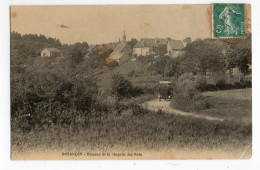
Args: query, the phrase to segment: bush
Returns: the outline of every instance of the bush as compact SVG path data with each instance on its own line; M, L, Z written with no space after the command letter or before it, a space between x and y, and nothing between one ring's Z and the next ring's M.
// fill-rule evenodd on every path
M117 73L112 76L112 83L111 81L112 93L114 94L118 97L130 97L131 95L132 90L133 92L133 86L130 81L129 81L124 77L121 75Z
M218 80L216 83L216 87L221 90L224 90L225 88L225 80L221 79L222 80Z
M134 70L130 71L127 75L127 77L134 77L135 75L135 71Z
M199 84L196 77L193 75L189 73L186 73L184 74L178 78L174 92L172 102L171 100L171 105L172 107L186 111L190 111L206 109L210 106L209 105L206 99L197 88L199 85Z
M199 90L203 92L206 91L216 91L219 89L215 86L217 85L209 84L207 84L203 86L200 86Z
M149 112L148 110L137 104L133 102L134 103L130 103L128 106L130 107L128 108L132 110L132 113L134 116L138 116L143 115Z
M251 88L252 86L252 82L248 81L246 81L245 80L244 85L246 88Z
M243 85L239 82L235 82L234 84L235 88L239 88L238 89L243 87Z

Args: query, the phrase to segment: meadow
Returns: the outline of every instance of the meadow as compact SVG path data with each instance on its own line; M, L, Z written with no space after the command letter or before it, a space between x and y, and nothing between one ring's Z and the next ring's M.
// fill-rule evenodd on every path
M247 88L245 89L225 90L221 91L211 92L206 92L202 95L206 96L208 101L210 105L209 109L206 109L199 112L202 114L209 115L222 118L227 119L233 122L246 124L250 125L252 122L252 90L251 88Z
M201 152L206 151L212 151L219 150L227 153L236 151L241 152L252 142L252 128L251 124L247 124L227 119L222 122L216 121L210 121L206 120L167 114L161 111L153 112L134 104L133 100L130 102L123 101L118 103L117 107L108 114L102 114L97 118L91 119L86 123L83 118L75 117L75 123L63 124L57 124L51 123L42 127L36 127L29 132L16 131L12 131L12 152L17 153L23 153L39 151L88 151L105 151L117 150L121 151L142 150L158 152L165 150L197 151ZM238 115L237 119L241 119Z

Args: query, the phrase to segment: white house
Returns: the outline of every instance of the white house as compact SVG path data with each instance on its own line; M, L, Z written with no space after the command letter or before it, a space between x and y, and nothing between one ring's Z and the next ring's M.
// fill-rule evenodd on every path
M59 49L55 48L45 48L41 53L41 57L61 57L62 55L62 53Z
M143 38L133 47L133 55L142 56L144 56L150 53L151 51L152 53L153 48L155 45L155 39Z
M148 38L142 38L133 48L133 55L142 56L148 55L149 54L153 52L154 47L155 47L162 44L166 44L167 42L167 40L162 38L154 38L156 39Z

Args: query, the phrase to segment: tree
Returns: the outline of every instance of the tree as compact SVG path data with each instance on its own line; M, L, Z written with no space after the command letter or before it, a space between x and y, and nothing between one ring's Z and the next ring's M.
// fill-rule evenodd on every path
M164 70L164 76L167 77L171 77L177 75L177 71L178 63L176 59L170 58L168 62L166 64Z
M191 42L191 38L190 37L187 37L182 41L186 44L190 44Z
M172 98L171 105L175 108L180 109L185 111L189 111L206 109L210 106L209 105L205 96L203 96L201 92L198 89L202 82L201 82L200 78L199 78L191 73L185 73L178 77L178 78L175 84L174 91L173 100Z
M130 96L133 89L133 87L130 81L129 81L124 77L121 75L117 73L112 76L112 80L111 84L112 88L112 93L119 97L128 97Z
M138 41L136 40L138 39L132 38L131 41L128 42L128 44L131 48L132 50L135 44L136 45Z
M175 75L177 75L178 61L175 59L171 58L168 56L163 56L155 59L153 63L149 68L149 70L166 77L171 77Z
M241 72L246 73L248 72L248 67L249 63L251 66L252 62L252 58L251 43L251 34L249 34L246 38L242 40L238 47L231 52L229 54L227 57L227 67L230 68L238 67L241 71Z
M228 68L232 68L237 67L242 71L240 72L247 73L248 71L248 65L251 64L251 58L252 54L251 53L251 49L237 49L235 50L229 55L228 60Z
M80 50L83 56L87 54L87 49L88 51L89 46L87 42L81 42L83 43L78 42L69 46L71 50L77 49Z
M164 56L167 52L167 48L165 44L159 44L158 46L154 47L154 51L156 55L160 56Z
M74 64L78 64L82 62L83 61L83 57L82 53L80 49L76 49L76 48L72 50L71 53L71 57L72 61Z
M187 45L184 49L184 53L181 57L180 68L181 66L182 72L191 72L195 73L199 72L203 72L205 73L208 69L212 71L216 71L223 70L225 67L225 57L222 53L222 46L215 41L214 40L206 39L204 40L198 39Z

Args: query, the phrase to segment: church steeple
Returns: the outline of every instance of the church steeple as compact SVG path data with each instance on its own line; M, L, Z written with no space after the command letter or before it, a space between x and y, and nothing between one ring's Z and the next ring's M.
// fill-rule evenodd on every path
M123 42L126 42L126 38L125 29L124 32L122 39Z

